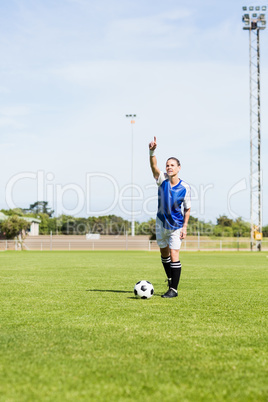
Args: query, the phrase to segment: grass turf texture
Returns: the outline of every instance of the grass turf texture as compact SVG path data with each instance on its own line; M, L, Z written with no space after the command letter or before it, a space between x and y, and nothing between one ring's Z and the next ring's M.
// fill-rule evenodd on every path
M159 296L166 291L163 270L158 253L140 252L5 252L0 254L1 291L0 298L1 309L0 344L0 401L6 401L213 401L267 401L267 281L268 253L182 253L181 258L183 269L178 298L172 299L163 299ZM142 278L154 283L155 295L149 300L134 299L133 288L136 282Z

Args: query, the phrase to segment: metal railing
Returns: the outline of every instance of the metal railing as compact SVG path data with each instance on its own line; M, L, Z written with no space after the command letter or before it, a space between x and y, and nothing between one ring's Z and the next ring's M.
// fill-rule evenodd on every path
M107 236L100 237L100 240L88 240L83 236L39 236L34 238L27 237L22 245L16 240L0 240L0 251L15 250L43 251L62 250L68 251L77 250L85 250L89 251L100 250L136 250L155 251L159 250L156 240L152 241L145 236L135 236L135 238L124 236L113 237ZM232 239L206 239L190 237L184 240L182 244L181 251L250 251L250 239L246 238ZM264 239L262 242L262 251L268 251L268 240Z

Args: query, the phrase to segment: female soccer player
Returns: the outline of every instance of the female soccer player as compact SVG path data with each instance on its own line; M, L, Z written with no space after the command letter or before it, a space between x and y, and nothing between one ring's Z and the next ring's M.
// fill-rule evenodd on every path
M170 157L166 163L166 174L158 169L156 157L154 154L157 145L155 136L154 140L149 144L150 164L153 175L157 182L158 186L158 210L156 220L156 235L157 243L160 249L161 259L163 265L168 279L169 289L162 297L167 298L171 298L179 296L177 290L180 278L181 270L181 264L179 258L179 253L182 240L186 237L187 231L187 226L190 215L191 202L190 197L190 186L177 176L181 168L180 161L174 157Z

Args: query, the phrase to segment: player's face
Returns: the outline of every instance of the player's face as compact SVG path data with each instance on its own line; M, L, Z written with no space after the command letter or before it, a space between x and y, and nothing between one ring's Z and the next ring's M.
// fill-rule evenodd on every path
M176 160L171 159L166 162L166 171L168 175L168 176L172 177L177 175L179 172L181 167L178 164Z

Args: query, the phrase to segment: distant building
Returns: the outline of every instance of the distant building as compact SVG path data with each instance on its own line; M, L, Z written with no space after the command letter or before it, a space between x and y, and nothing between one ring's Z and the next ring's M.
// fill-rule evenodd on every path
M39 234L39 225L41 222L41 220L36 218L30 217L21 216L19 217L30 223L30 228L27 232L28 235L31 236L38 236ZM7 217L4 213L0 212L0 222L5 220L8 219L8 215Z
M21 217L24 219L29 222L30 222L30 228L28 232L27 232L29 236L38 236L39 234L39 226L41 222L41 220L36 218L28 217Z

